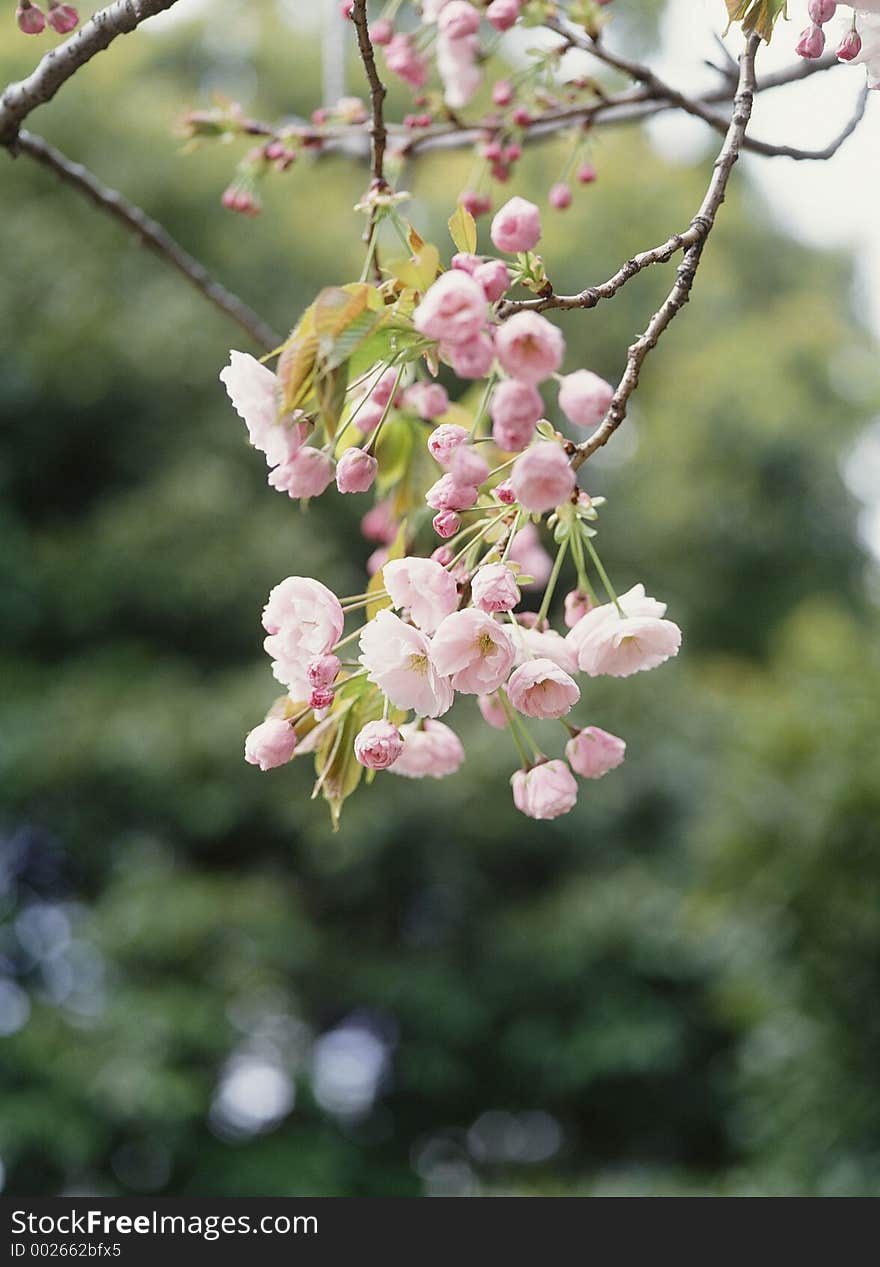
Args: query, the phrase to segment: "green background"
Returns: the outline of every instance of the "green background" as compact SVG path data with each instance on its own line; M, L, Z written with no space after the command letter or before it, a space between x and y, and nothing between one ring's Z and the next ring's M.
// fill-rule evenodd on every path
M581 715L628 739L628 760L559 821L535 825L514 812L507 785L515 754L466 699L453 717L469 756L457 778L417 784L385 775L350 801L335 837L303 762L265 776L241 760L242 737L274 698L258 617L268 589L289 572L320 576L341 593L361 590L367 548L356 528L367 499L327 497L304 513L271 490L216 377L230 346L250 350L238 331L163 266L31 162L0 155L0 254L0 610L2 614L0 800L0 1149L8 1192L209 1195L492 1193L880 1193L880 809L878 616L840 463L880 403L875 347L852 308L853 261L786 240L740 171L699 273L693 301L648 364L631 420L583 482L608 498L599 543L619 589L642 580L686 631L682 656L655 673L587 684ZM228 5L221 17L123 41L32 117L30 125L146 207L281 330L322 287L358 275L362 169L331 158L268 179L258 221L230 215L218 203L242 147L209 146L184 156L172 130L181 112L223 88L265 117L308 111L320 95L314 39L280 26L273 6ZM547 213L546 260L558 289L577 289L690 220L709 167L667 168L635 131L607 131L592 147L600 177L564 215ZM570 364L618 376L626 346L667 288L671 270L657 269L593 312L564 320ZM413 220L446 251L445 222L471 163L462 155L432 159L407 174ZM528 154L515 189L544 203L570 143ZM0 65L3 80L22 75L42 46L11 31L4 15Z

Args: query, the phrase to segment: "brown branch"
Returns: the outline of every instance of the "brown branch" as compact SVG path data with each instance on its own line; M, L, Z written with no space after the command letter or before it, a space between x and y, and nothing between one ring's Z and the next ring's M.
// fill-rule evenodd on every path
M717 213L724 200L730 175L742 149L751 115L756 87L754 64L760 38L754 34L749 37L740 61L739 80L732 113L723 145L713 167L713 174L705 196L688 232L695 235L677 271L675 284L643 333L628 350L626 367L604 420L590 438L578 446L571 463L576 469L607 442L626 416L629 399L637 388L643 363L677 314L688 301L705 244L714 225Z
M0 98L0 144L12 148L21 124L34 109L52 99L60 88L77 70L98 53L106 49L118 36L132 32L144 20L170 8L178 0L114 0L114 2L98 12L73 35L47 53L28 77L7 86Z
M49 170L63 182L75 189L91 203L111 216L146 247L178 272L215 307L236 322L260 348L267 352L276 349L282 341L280 336L238 297L212 278L204 266L190 254L157 222L115 190L101 184L95 176L83 166L73 162L41 138L26 131L20 131L17 142L18 152L27 155Z
M385 188L384 167L384 158L387 141L387 131L384 119L384 101L387 91L378 74L372 43L369 35L366 0L354 0L351 17L356 29L359 51L369 84L371 105L371 167L373 188L380 190Z

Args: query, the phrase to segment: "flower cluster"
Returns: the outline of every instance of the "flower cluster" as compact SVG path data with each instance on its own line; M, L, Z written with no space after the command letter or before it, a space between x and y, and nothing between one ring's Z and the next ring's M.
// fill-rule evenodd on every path
M869 87L880 88L880 0L858 0L856 4L838 3L834 0L809 0L809 14L812 23L801 32L796 48L799 55L807 59L816 59L822 56L826 46L825 28L838 14L838 8L849 11L837 36L836 55L840 61L866 65Z
M613 387L587 368L562 375L565 342L559 328L536 311L503 307L512 290L541 271L539 208L514 197L494 216L489 235L495 254L478 254L476 224L461 207L449 223L458 251L444 272L436 249L420 239L392 205L386 212L413 249L410 258L386 263L379 286L362 282L321 292L281 351L276 372L238 351L220 376L254 446L266 456L270 486L295 498L317 498L334 482L342 495L376 489L377 500L362 518L363 535L377 547L367 565L372 578L363 592L340 599L316 578L290 576L273 588L263 613L266 652L285 693L246 740L245 759L267 770L305 753L315 754L318 784L335 816L364 771L438 778L453 773L464 759L462 744L444 719L459 696L474 696L487 726L507 730L521 762L512 779L514 804L531 818L554 819L576 804L576 778L597 779L622 763L626 744L601 728L570 721L581 698L583 677L623 677L656 667L678 653L682 633L640 584L617 596L593 543L602 502L577 487L574 444L546 419L543 390L555 383L557 413L577 428L596 428L613 402ZM565 757L549 759L529 728L531 722L559 721L564 729ZM564 630L551 628L548 616L567 561L577 580L564 600ZM541 545L542 524L554 537L555 559Z
M39 5L30 0L19 0L15 14L18 27L24 34L37 35L42 33L47 25L58 34L68 34L74 30L79 22L79 16L75 7L57 0L49 0L48 13L44 14Z

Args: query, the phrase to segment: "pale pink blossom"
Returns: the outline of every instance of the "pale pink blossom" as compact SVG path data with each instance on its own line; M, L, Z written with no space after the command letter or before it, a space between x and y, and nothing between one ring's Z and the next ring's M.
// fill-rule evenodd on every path
M568 635L568 640L576 650L579 668L591 676L607 675L621 678L655 667L677 654L681 643L681 629L671 621L664 619L666 605L645 595L644 585L638 584L618 599L623 617L613 602L594 608L577 623Z
M457 608L459 600L458 590L454 579L444 567L432 559L413 556L390 561L386 564L383 573L384 584L395 608L405 610L417 626L427 633L433 633L444 618Z
M523 814L536 820L552 820L568 812L575 806L577 798L577 784L568 766L561 760L552 760L541 763L528 771L518 770L511 778L514 803Z
M484 565L477 570L472 579L471 589L474 605L488 613L506 612L515 608L520 601L521 596L513 571L503 563L498 562Z
M506 452L516 452L525 448L534 436L535 424L542 418L544 410L543 401L537 388L533 384L512 379L505 379L495 387L489 405L489 412L493 422L493 438L498 447Z
M428 62L414 45L412 38L409 34L397 32L385 47L385 58L388 69L415 89L423 87L428 80Z
M301 447L308 432L308 427L297 421L301 414L282 420L278 420L278 384L275 374L250 355L232 350L230 354L230 364L222 370L219 376L225 387L234 409L245 423L251 444L265 455L269 468L283 463Z
M359 405L353 413L352 420L357 429L364 435L368 435L375 430L385 414L385 406L372 398L367 398L365 402Z
M373 485L378 469L377 459L358 447L352 447L345 450L338 460L336 470L336 484L339 492L344 494L365 492Z
M361 531L364 537L368 540L385 544L391 544L395 539L399 529L398 523L394 516L391 501L381 501L374 506L361 518Z
M452 455L455 449L469 442L469 434L467 429L457 424L441 424L430 433L427 440L427 446L431 454L440 465L446 467L450 465Z
M519 456L514 464L511 476L511 482L518 502L527 510L538 513L553 509L569 499L575 487L575 474L562 448L554 441L536 443Z
M475 608L470 608L448 615L439 627L432 641L432 655L439 672L450 677L454 689L466 694L490 694L504 682L512 666L515 650L512 640L506 629L489 615Z
M580 698L580 691L572 677L547 657L527 661L514 671L506 686L508 698L515 709L527 716L539 719L557 719L567 714Z
M488 695L478 696L477 701L480 712L485 722L493 728L501 730L506 729L508 725L507 717L498 692Z
M579 620L591 610L594 605L589 595L577 590L565 594L564 605L564 620L567 628L571 629L577 624Z
M521 0L492 0L486 10L486 18L495 29L502 32L508 30L515 24L519 14Z
M442 715L452 706L454 692L448 677L438 669L431 643L426 635L384 608L365 627L360 636L361 662L368 671L368 680L377 685L395 706L402 709L414 709L418 715L434 717Z
M456 535L460 528L460 517L453 511L449 510L440 511L433 517L432 524L435 532L443 539L448 539Z
M286 685L295 699L307 700L313 687L308 678L308 667L316 657L328 654L340 637L344 626L344 615L338 599L325 585L311 578L288 577L273 588L269 595L262 617L263 627L268 635L264 641L264 649L273 659L272 669L276 679Z
M449 270L441 275L429 288L413 315L413 322L417 330L427 338L454 344L475 338L485 324L487 312L487 302L481 286L462 270Z
M510 560L519 564L523 573L534 578L531 583L523 587L531 590L543 588L549 578L552 567L552 559L542 544L536 526L529 522L515 536L508 555Z
M288 721L278 718L269 718L249 732L246 738L244 753L247 762L258 766L263 771L277 767L288 762L293 756L297 741L296 733Z
M469 35L458 38L451 38L441 32L436 43L436 61L438 73L443 84L445 103L454 110L466 106L478 89L483 75L478 62L479 42L477 35Z
M303 446L282 464L269 472L268 481L270 486L281 492L286 492L292 498L307 498L321 495L333 479L334 473L333 463L329 455L311 446Z
M626 748L625 741L595 726L590 726L581 730L569 740L566 746L566 756L574 771L584 778L597 779L619 766L624 760Z
M369 389L370 401L383 408L389 403L398 381L398 373L392 367L382 372Z
M404 741L396 726L386 720L376 720L366 724L354 739L354 751L356 759L361 765L373 770L385 770L392 766L403 750Z
M474 278L482 287L488 301L493 303L500 299L510 286L511 280L509 269L503 261L495 259L491 259L477 266L473 274Z
M433 509L439 511L460 511L472 508L476 503L479 491L475 486L459 484L451 473L447 473L432 485L425 496L426 503Z
M496 249L506 253L514 253L530 251L537 245L541 235L540 211L536 205L518 196L514 196L494 216L490 229L491 240Z
M517 312L501 325L496 334L495 347L499 361L506 372L512 377L528 383L536 384L551 376L561 365L565 349L565 341L560 330L540 314L532 311Z
M458 736L444 723L428 719L421 723L410 723L401 727L400 732L404 741L402 753L390 768L391 772L409 778L419 778L428 777L438 779L455 773L463 762L465 754Z
M404 393L404 403L422 418L428 420L432 420L444 414L449 409L449 399L446 390L441 384L433 383L415 383L406 389Z
M480 29L481 20L480 15L476 8L465 0L450 0L440 11L438 18L438 28L441 33L454 40L476 33Z
M459 484L473 486L479 486L483 484L489 475L489 466L474 446L468 444L460 446L453 451L450 466L450 473Z
M517 648L515 664L523 664L536 657L551 660L567 674L574 674L578 669L576 652L567 639L552 629L527 628L523 623L528 613L524 613L518 618L519 628L515 641Z
M479 379L487 376L495 359L495 350L493 338L488 331L481 331L478 335L462 343L442 342L440 352L459 378L470 379Z
M593 428L601 422L613 399L614 389L609 383L591 371L579 370L563 378L559 390L558 400L560 408L569 420L576 425L587 428Z

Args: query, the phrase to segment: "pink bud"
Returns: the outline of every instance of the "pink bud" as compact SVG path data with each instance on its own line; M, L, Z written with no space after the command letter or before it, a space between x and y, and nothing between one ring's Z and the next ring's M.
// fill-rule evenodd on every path
M513 100L514 94L514 89L508 80L498 80L494 86L492 92L492 100L494 104L500 107L506 107Z
M432 560L439 563L441 566L446 567L452 562L455 556L451 547L444 545L435 549L430 556Z
M501 503L507 505L513 504L516 500L516 496L512 484L510 480L505 480L497 485L494 490L494 494Z
M329 653L318 656L309 663L306 675L310 684L314 688L323 688L332 685L341 667L341 661L335 654Z
M448 467L450 463L453 451L459 446L468 442L469 436L467 429L457 424L443 424L433 430L428 437L427 444L430 453L441 466Z
M843 38L836 51L837 58L841 61L848 62L857 58L862 48L862 41L860 35L855 29L851 29Z
M332 689L325 687L317 687L312 690L309 700L309 706L316 710L322 710L331 706L334 698Z
M504 162L496 162L491 165L490 172L491 178L500 183L507 183L511 175L509 167Z
M479 256L467 253L460 252L453 255L451 262L451 267L467 273L472 276L480 265L481 261Z
M505 729L508 724L507 717L497 692L490 695L478 696L477 703L483 718L491 727L501 730Z
M485 146L483 150L483 157L490 162L498 162L502 156L502 145L497 141L492 141Z
M562 181L553 185L549 192L549 203L557 210L564 210L570 206L572 199L572 194L570 186Z
M24 33L33 35L41 33L45 29L46 21L40 8L28 0L21 0L16 10L16 20L20 30Z
M344 494L366 492L373 484L379 466L376 458L357 447L351 447L344 451L336 466L336 484L339 492Z
M830 21L834 16L837 8L836 0L810 0L808 8L809 15L813 23L817 25L823 25Z
M825 47L825 35L821 27L814 24L803 31L796 46L796 53L806 59L816 59L820 57Z
M437 383L416 383L407 388L404 394L403 401L406 407L413 410L423 419L432 420L444 414L449 408L448 394L443 386Z
M594 182L597 178L597 173L595 168L592 164L586 163L579 168L577 175L577 179L580 184L589 184Z
M528 109L524 107L518 107L513 111L512 120L517 127L528 127L532 121L532 117Z
M339 7L340 14L345 19L350 19L352 16L354 5L353 0L343 0Z
M494 342L490 332L482 331L473 338L459 343L441 344L440 349L441 356L448 362L459 378L472 379L482 379L489 373L495 358Z
M516 22L519 15L520 0L492 0L486 11L486 18L497 31L505 31L511 28Z
M579 731L566 745L566 756L574 770L583 778L598 779L619 766L624 761L626 746L625 741L597 727L590 726Z
M386 720L376 720L364 726L354 740L354 753L358 762L369 769L384 770L392 766L403 750L404 741L396 726Z
M388 560L389 549L384 546L374 550L367 560L366 567L368 575L372 577L382 568Z
M371 41L374 45L387 45L393 37L394 33L393 23L387 19L379 19L369 27L369 33Z
M436 511L456 511L468 510L474 506L478 497L478 490L475 486L459 484L451 473L447 473L432 485L425 495L426 504Z
M387 545L394 541L398 533L399 525L392 512L391 502L386 501L378 503L365 513L361 521L361 532L367 540Z
M568 500L575 487L575 474L562 448L554 442L540 442L523 452L514 465L511 480L518 501L527 510L540 513L553 509Z
M455 480L464 485L481 486L489 475L489 467L484 459L472 445L462 445L453 451L450 464L450 470Z
M74 30L79 22L79 16L77 10L71 5L60 3L55 0L50 0L49 11L47 19L49 25L59 34L66 34Z
M326 108L321 107L312 111L311 116L312 123L316 126L322 126L328 121L329 113Z
M493 259L479 265L473 273L474 278L482 287L489 302L494 303L507 291L511 284L510 271L502 261Z
M504 161L509 164L514 164L522 157L522 148L518 143L514 142L505 147L503 154Z
M248 763L256 765L263 771L274 768L286 763L293 755L297 741L295 731L286 719L270 718L250 731L245 741L245 758Z
M438 512L434 517L432 524L437 535L444 539L450 538L456 534L460 527L460 521L459 516L450 510Z
M491 211L492 203L490 196L466 189L459 196L458 202L476 218L487 214Z
M564 601L564 622L568 628L573 628L583 616L592 610L593 604L590 597L577 589L566 594Z

